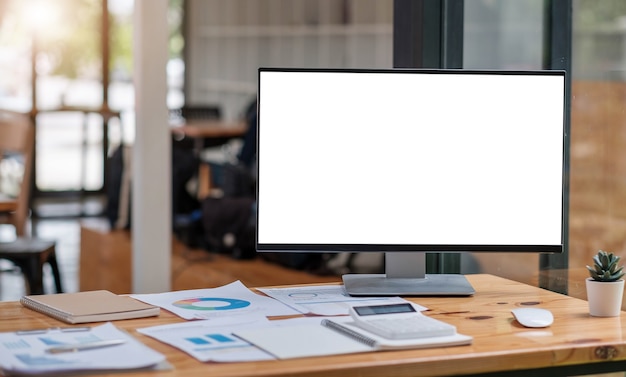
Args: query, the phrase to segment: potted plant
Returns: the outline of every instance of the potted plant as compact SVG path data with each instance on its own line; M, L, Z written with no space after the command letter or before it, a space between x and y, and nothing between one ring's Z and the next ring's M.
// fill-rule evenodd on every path
M610 252L599 250L593 258L594 266L587 266L590 276L586 281L587 296L589 307L590 315L594 316L603 317L619 316L621 310L622 300L624 289L624 275L623 266L619 265L620 257Z

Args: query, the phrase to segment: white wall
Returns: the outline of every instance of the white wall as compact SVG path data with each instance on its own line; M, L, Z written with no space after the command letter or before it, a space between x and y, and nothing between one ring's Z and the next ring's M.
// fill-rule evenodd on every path
M393 0L187 0L186 27L186 75L188 79L186 83L186 104L216 104L221 106L225 118L232 119L239 117L246 105L256 94L257 68L261 66L355 68L392 68L393 26Z

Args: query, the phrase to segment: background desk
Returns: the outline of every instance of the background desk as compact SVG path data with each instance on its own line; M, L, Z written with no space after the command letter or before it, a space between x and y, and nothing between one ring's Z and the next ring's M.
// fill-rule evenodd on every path
M0 194L0 212L7 212L14 211L16 207L16 200L12 197L10 197L1 193Z
M166 311L156 318L116 321L116 325L128 331L149 346L165 355L175 369L170 371L129 373L122 375L154 377L210 375L223 377L232 376L309 376L342 377L354 375L363 376L435 376L507 373L520 376L592 374L626 369L626 339L622 332L626 327L626 316L611 318L596 318L588 316L587 302L490 275L468 275L469 280L477 291L473 297L450 298L436 297L410 299L430 308L429 315L456 325L459 332L474 336L473 345L445 348L381 352L288 360L224 364L201 363L179 350L137 333L136 328L184 321ZM64 326L61 322L22 307L16 302L0 302L0 331L9 331ZM514 306L535 305L551 309L555 318L554 325L545 329L525 329L514 321L510 311Z
M247 130L247 125L245 121L225 122L225 121L210 119L198 120L190 120L182 124L170 127L172 134L176 140L182 140L187 138L192 140L194 152L199 156L201 151L207 144L212 145L220 145L226 143L230 139L243 137ZM199 183L197 196L201 199L209 195L212 188L211 175L210 168L208 163L201 163L198 172L198 179Z
M171 131L174 136L178 138L188 137L194 139L196 143L196 148L202 148L204 141L208 139L224 139L242 137L245 133L247 129L247 124L243 121L226 122L219 120L191 120L182 124L173 126L171 127Z

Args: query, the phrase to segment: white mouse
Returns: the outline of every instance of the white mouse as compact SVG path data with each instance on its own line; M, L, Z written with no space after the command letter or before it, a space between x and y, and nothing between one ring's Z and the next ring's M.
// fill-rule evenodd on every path
M526 327L538 328L550 326L553 322L554 319L552 313L548 309L538 308L525 307L523 308L516 308L511 310L516 320L522 325Z

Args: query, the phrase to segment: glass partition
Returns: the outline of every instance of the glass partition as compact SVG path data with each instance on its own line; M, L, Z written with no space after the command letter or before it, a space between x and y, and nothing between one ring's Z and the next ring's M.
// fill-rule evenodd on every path
M543 0L501 1L467 0L464 4L463 35L463 68L474 69L538 70L543 68L544 55L545 7ZM469 273L477 272L494 274L537 286L539 278L539 256L535 254L500 254L474 253L462 255L462 272Z
M626 129L626 114L624 106L626 99L626 3L618 0L594 1L584 0L573 0L573 20L571 146L570 242L569 277L569 294L586 298L584 280L588 275L584 265L592 263L591 257L600 249L613 252L624 257L626 250L626 240L624 231L626 223Z
M584 282L588 275L585 266L592 263L592 257L600 249L624 255L626 247L624 232L626 221L626 127L626 114L624 107L626 96L626 3L619 0L606 1L574 0L572 4L572 34L571 79L570 186L567 291L572 296L587 298ZM469 0L464 2L464 68L542 69L546 51L551 47L545 43L546 23L549 9L542 0L530 0L511 2L497 2L478 0ZM529 283L537 283L539 271L536 256L503 256L495 258L491 256L480 257L465 263L475 270L491 273Z

